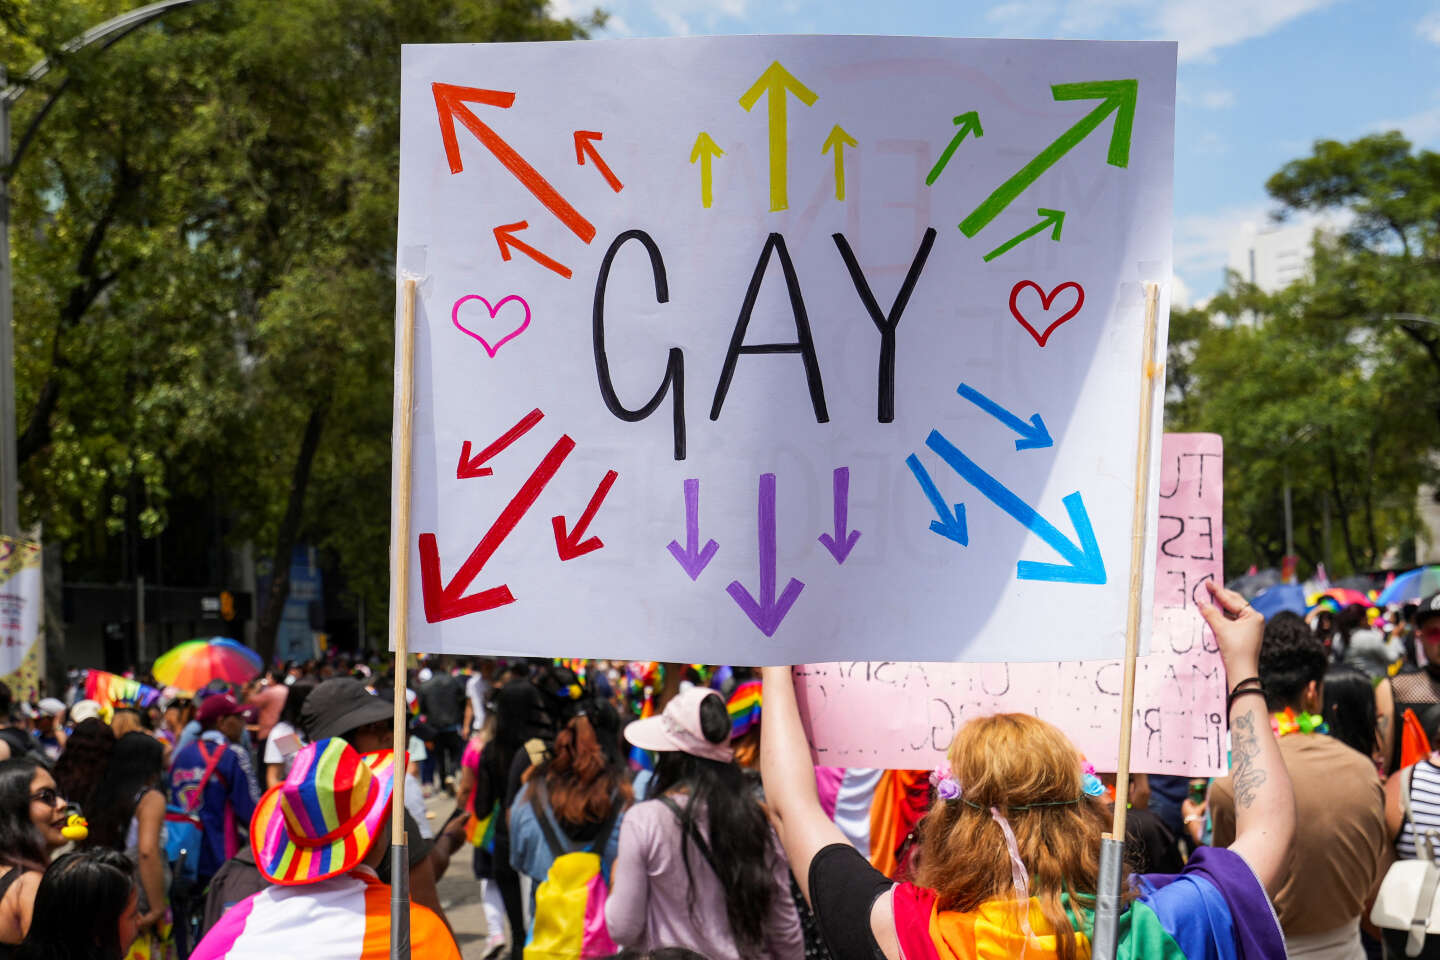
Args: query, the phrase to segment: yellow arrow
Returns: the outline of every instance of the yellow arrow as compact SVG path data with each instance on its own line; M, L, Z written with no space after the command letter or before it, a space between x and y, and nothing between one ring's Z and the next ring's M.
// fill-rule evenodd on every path
M840 125L836 124L824 142L822 149L822 154L833 150L834 160L835 188L835 194L837 201L845 201L844 150L844 146L857 147L857 143Z
M689 160L693 164L698 161L701 165L701 194L702 206L707 209L711 207L713 199L712 188L712 158L724 155L724 151L718 147L707 132L703 131L696 138Z
M761 96L768 93L768 122L770 165L770 185L771 211L787 210L787 90L807 106L813 105L818 96L802 84L778 62L774 61L739 99L740 105L748 112L755 106Z

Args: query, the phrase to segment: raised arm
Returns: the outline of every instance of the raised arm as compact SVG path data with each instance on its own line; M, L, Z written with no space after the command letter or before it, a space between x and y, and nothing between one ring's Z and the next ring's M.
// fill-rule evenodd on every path
M849 843L844 835L825 813L819 801L813 764L801 721L790 667L768 667L763 669L763 724L761 738L761 770L766 800L792 872L808 902L810 862L823 847L836 843Z
M1229 848L1244 858L1268 890L1277 890L1284 876L1286 857L1295 832L1296 813L1292 785L1271 726L1263 695L1247 694L1235 698L1229 711L1231 738L1231 781L1234 789L1235 839ZM1227 693L1244 680L1258 677L1259 654L1265 619L1239 594L1205 581L1214 603L1201 603L1201 612L1216 636L1227 677Z

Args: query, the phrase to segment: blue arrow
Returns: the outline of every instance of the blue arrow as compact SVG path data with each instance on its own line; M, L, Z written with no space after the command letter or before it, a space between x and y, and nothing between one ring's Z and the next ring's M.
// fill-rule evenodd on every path
M1039 413L1034 414L1028 423L968 385L962 382L956 390L960 395L1019 434L1020 438L1015 441L1016 450L1044 448L1053 446L1053 441Z
M928 447L942 458L964 479L1013 518L1039 536L1068 562L1056 564L1021 561L1017 563L1017 577L1021 579L1101 585L1107 583L1103 560L1080 492L1075 492L1062 499L1079 541L1078 547L1015 494L969 459L936 430L932 430L926 441Z
M924 467L916 455L912 454L906 458L906 463L941 519L930 522L930 530L963 546L968 546L968 533L964 504L956 504L953 515L948 505Z

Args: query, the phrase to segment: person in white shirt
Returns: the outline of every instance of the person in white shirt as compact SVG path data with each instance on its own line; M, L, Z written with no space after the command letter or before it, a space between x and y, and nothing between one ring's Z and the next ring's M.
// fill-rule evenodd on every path
M287 698L279 719L271 729L266 740L262 759L265 770L266 789L270 789L284 782L293 765L294 757L307 743L301 727L300 718L303 704L315 685L311 680L299 680L288 687Z

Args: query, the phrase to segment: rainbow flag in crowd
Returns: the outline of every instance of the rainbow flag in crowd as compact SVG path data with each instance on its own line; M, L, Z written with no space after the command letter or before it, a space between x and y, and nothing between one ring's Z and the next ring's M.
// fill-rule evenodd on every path
M85 698L97 701L103 708L132 707L146 709L158 700L161 694L160 690L143 683L103 671L91 669L87 672L85 683Z
M759 722L761 714L762 683L756 679L740 683L734 690L727 703L727 708L732 724L732 738L741 736Z
M1139 894L1120 919L1116 960L1269 960L1286 956L1283 936L1261 885L1239 856L1224 848L1200 848L1181 874L1136 876ZM1028 902L1028 933L1019 924L1018 900L994 899L969 912L939 910L935 892L904 882L894 888L894 911L901 949L908 960L959 960L963 958L1025 956L1032 960L1054 960L1058 955L1057 938L1033 896ZM1077 938L1077 956L1089 956L1089 937L1082 933ZM1087 929L1094 922L1091 910L1081 907Z

